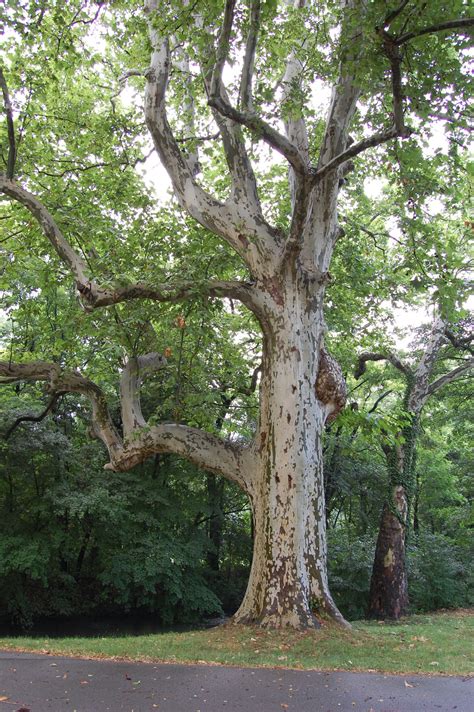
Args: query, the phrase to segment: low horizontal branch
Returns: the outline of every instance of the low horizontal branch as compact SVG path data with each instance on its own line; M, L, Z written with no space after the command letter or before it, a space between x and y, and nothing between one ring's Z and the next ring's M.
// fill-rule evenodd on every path
M93 309L112 305L127 301L139 299L147 299L160 302L175 303L191 298L204 297L229 298L238 300L250 307L253 305L252 293L254 288L250 282L211 280L201 284L197 281L191 282L167 283L155 286L138 283L127 286L108 289L99 288L94 283L78 284L78 290L85 302L87 308Z
M368 361L378 361L385 360L392 364L396 368L406 375L412 375L411 369L405 364L393 353L382 353L366 352L359 355L354 375L356 379L359 379L366 371Z

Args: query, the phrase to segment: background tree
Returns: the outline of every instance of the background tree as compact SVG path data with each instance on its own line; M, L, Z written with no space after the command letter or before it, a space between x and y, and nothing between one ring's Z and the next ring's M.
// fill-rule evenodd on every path
M367 361L387 360L402 373L406 382L403 398L403 410L408 418L399 433L396 444L383 443L383 448L387 462L390 496L384 504L376 548L371 584L368 613L370 617L393 618L397 619L408 612L408 586L405 559L406 533L410 518L410 509L415 488L415 466L416 444L422 410L428 398L443 386L464 375L474 364L474 358L465 358L454 368L433 379L435 365L440 359L440 351L451 335L452 342L469 348L469 337L466 343L454 336L442 318L438 317L433 322L420 358L413 367L402 361L394 354L366 353L360 355L356 375L357 379L364 374Z
M171 179L179 203L198 223L225 242L245 265L230 278L164 281L165 271L136 275L152 258L152 231L149 224L150 199L144 200L137 179L116 175L113 184L84 177L86 170L107 161L97 161L93 135L76 127L67 146L59 143L59 156L37 156L38 163L66 162L66 167L49 178L68 177L71 150L88 159L71 172L83 176L71 189L70 221L60 219L64 196L56 191L57 209L30 165L17 161L24 135L34 137L33 127L20 122L20 134L15 134L5 87L8 148L2 191L34 217L61 261L71 272L86 311L101 309L117 322L115 307L139 300L178 302L197 297L238 299L258 321L263 336L259 420L251 444L181 423L147 423L140 404L140 382L165 367L164 357L153 348L153 333L143 327L139 341L128 342L120 380L122 434L110 416L105 391L87 376L62 368L64 360L19 362L11 358L0 366L3 382L44 381L52 393L72 392L86 396L92 403L94 433L106 444L111 459L107 469L125 471L157 453L176 453L214 474L222 475L242 488L251 501L254 529L254 554L248 588L235 621L301 627L315 624L311 604L342 622L328 589L321 439L326 419L335 417L345 402L345 387L340 369L325 349L323 303L334 244L341 235L337 212L338 193L354 158L366 150L412 134L409 122L420 124L421 133L433 109L450 112L452 101L444 87L464 84L466 30L474 21L464 16L463 3L456 3L447 22L442 4L403 3L392 9L384 2L314 6L299 1L286 7L255 1L248 7L229 1L200 7L148 0L144 11L119 5L103 17L110 43L105 59L109 78L126 55L127 74L146 77L145 120L156 150ZM41 12L14 6L10 12L13 29L23 38L25 71L13 69L13 86L39 109L40 99L66 99L59 120L68 119L69 88L76 71L97 72L98 51L85 59L77 49L103 8L71 5L64 11L49 3ZM117 115L116 97L90 92L90 78L86 95L104 147L109 167L132 166L140 128L135 116ZM258 148L254 142L264 143L289 163L287 213L280 224L258 194ZM220 167L226 164L225 178L214 184L215 168L197 180L200 168L197 147L210 122L217 127L221 148L210 151ZM313 114L308 85L317 78L333 90L324 112ZM85 208L103 187L104 193L94 231ZM33 68L45 62L52 74L37 91ZM148 42L152 49L150 66L144 71L130 65L132 60L144 65ZM234 80L223 71L232 65L239 68L239 79ZM426 38L440 37L435 58ZM138 267L127 265L138 244ZM24 220L25 213L14 210L9 220ZM128 204L117 220L116 201ZM22 172L27 188L13 180ZM134 239L119 247L123 233Z

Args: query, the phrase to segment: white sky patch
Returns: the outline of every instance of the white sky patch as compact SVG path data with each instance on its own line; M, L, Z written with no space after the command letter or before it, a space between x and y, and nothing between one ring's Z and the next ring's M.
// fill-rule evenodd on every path
M438 121L432 123L430 127L430 136L426 145L423 145L422 150L423 154L426 158L430 158L441 152L446 153L449 148L449 143L446 136L445 129L445 121Z
M395 331L393 335L395 340L397 349L404 351L410 351L410 346L416 335L414 331L424 324L432 323L433 318L432 311L425 306L395 307L388 305L393 315Z
M368 177L364 179L363 188L365 195L371 199L377 200L381 198L384 190L387 185L388 181L382 177L372 178L374 177Z

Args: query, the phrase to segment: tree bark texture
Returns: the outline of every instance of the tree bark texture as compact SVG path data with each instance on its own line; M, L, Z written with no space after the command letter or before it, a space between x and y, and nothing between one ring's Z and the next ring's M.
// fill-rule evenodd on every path
M260 421L254 444L255 462L249 493L253 512L255 537L253 562L246 595L235 617L238 622L258 622L264 625L301 627L314 626L316 622L312 612L313 606L340 618L330 595L327 582L324 489L322 465L321 437L326 419L340 409L345 397L345 385L339 369L321 347L323 334L322 303L322 288L313 280L289 280L273 285L267 294L264 324L264 351L261 386Z
M385 503L382 514L376 546L369 597L369 605L368 616L372 618L397 620L408 612L408 587L405 560L406 520L408 504L405 489L401 484L393 489L391 504Z

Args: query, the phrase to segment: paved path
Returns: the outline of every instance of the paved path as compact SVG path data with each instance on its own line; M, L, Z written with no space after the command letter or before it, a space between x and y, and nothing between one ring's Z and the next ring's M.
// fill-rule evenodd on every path
M0 651L0 712L155 712L436 712L441 711L474 712L474 679L447 677L428 677L409 675L396 676L364 673L332 673L278 669L246 669L212 666L190 666L87 660Z

